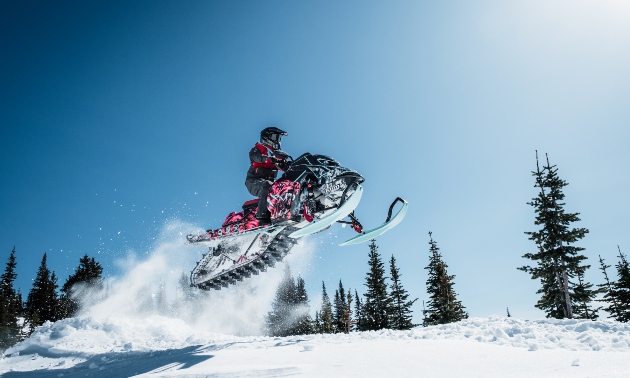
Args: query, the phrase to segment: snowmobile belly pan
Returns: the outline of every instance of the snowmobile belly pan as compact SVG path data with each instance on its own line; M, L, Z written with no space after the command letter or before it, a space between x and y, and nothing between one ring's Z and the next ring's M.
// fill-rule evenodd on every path
M359 235L344 242L338 245L344 246L361 243L375 238L380 235L393 228L401 222L405 216L407 212L408 207L408 203L401 199L403 201L403 205L396 215L388 221L387 221L380 226L371 230L363 232Z
M289 237L293 238L297 238L309 235L317 232L348 216L358 205L361 199L363 189L361 185L358 185L355 191L346 202L330 214L315 220L308 225L290 234Z

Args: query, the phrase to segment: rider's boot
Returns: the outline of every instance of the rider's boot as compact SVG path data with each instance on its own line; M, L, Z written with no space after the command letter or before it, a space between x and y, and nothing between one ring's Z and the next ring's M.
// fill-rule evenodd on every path
M271 223L271 216L270 212L261 212L256 214L256 218L257 218L259 222L259 226L263 226L270 225Z

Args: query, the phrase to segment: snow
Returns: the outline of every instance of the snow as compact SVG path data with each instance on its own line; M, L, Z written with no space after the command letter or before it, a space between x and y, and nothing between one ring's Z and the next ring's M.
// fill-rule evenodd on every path
M237 336L201 331L179 319L153 315L144 318L120 316L72 318L44 324L30 338L7 350L0 362L0 372L5 377L28 376L33 373L43 377L60 377L89 376L93 377L134 376L168 377L191 376L231 377L244 376L417 376L421 371L423 375L481 377L526 377L541 376L564 377L630 377L630 325L611 321L561 320L524 320L504 317L474 318L451 324L401 331L388 330L332 335L313 335L278 338L259 336Z

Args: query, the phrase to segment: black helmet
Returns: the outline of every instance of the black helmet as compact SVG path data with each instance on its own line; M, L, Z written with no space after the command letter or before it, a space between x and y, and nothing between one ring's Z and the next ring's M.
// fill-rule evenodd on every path
M281 136L286 136L289 134L284 131L275 127L267 127L261 131L260 140L261 143L272 147L272 148L277 150L281 148Z

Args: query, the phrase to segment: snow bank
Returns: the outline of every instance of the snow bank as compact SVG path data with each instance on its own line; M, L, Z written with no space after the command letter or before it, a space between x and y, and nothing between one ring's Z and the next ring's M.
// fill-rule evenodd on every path
M370 332L358 333L356 337L363 338L386 339L469 339L481 342L524 348L531 350L560 348L575 351L579 350L588 351L630 351L630 324L613 321L565 320L546 319L533 321L494 316L489 318L472 318L455 323L397 332L389 330Z
M281 339L258 336L233 336L201 330L179 319L152 315L146 318L110 317L106 319L92 318L73 318L43 325L28 339L7 350L6 355L20 355L37 353L42 356L81 355L134 351L153 351L184 348L189 346L260 342L274 340L292 343L298 340L320 343L337 342L360 342L364 340L411 340L434 339L440 340L455 339L510 346L535 351L541 349L563 349L573 351L630 351L630 325L613 321L561 320L538 320L532 321L494 316L489 318L473 318L456 323L402 331L387 330L352 333L348 335L313 335L289 337Z

